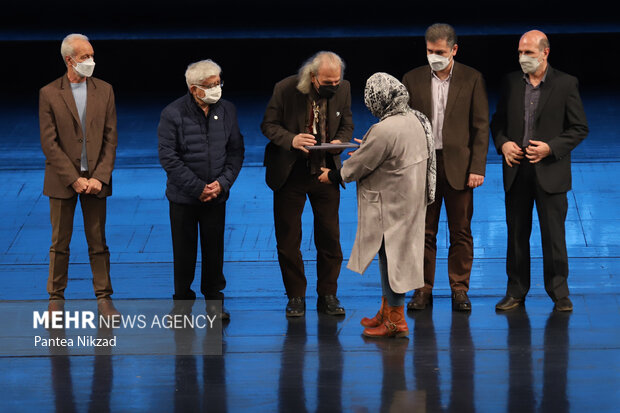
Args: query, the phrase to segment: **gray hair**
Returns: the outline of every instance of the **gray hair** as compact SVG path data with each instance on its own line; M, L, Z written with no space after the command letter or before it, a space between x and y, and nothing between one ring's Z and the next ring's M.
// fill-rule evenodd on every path
M546 48L550 48L550 43L547 37L544 37L540 39L539 44L539 50L542 51Z
M300 68L298 72L298 78L297 89L304 94L310 93L311 87L311 75L317 76L320 67L323 63L333 66L339 66L341 70L341 81L344 75L345 64L343 60L335 53L328 51L320 51L308 59Z
M61 54L64 62L66 56L74 56L75 50L74 52L73 42L76 40L82 40L89 41L88 37L84 35L76 33L73 33L66 36L63 40L61 44Z
M425 34L425 38L426 42L436 42L440 40L446 40L448 47L451 48L457 43L457 37L454 29L451 25L443 23L435 23L427 28Z
M206 79L212 76L216 76L221 74L221 67L210 59L200 61L196 62L189 65L185 73L185 77L188 88L193 85L200 84Z

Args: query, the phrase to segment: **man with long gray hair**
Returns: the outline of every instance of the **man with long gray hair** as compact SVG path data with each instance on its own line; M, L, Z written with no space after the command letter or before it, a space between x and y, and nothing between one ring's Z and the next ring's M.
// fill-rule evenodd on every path
M286 316L303 316L305 312L306 279L300 246L301 242L301 216L308 196L314 215L314 237L317 250L317 310L330 315L344 315L345 311L337 297L337 283L343 258L339 238L339 208L340 196L338 183L323 185L318 180L322 167L339 170L341 166L340 153L306 149L319 144L347 142L351 140L353 129L350 88L349 81L343 80L344 63L340 57L332 52L323 51L314 55L303 64L297 75L289 76L276 84L261 125L262 132L270 141L265 149L266 182L274 192L274 216L278 258L287 295L289 300L286 309Z

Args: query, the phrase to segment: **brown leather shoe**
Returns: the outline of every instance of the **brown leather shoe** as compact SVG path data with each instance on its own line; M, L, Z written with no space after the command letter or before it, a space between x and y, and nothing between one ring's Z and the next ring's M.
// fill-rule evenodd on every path
M120 316L121 314L115 307L111 299L102 299L98 300L98 310L99 314L105 317L116 316Z
M60 299L49 300L48 309L48 315L50 321L48 327L52 327L53 313L56 312L61 312L60 324L64 326L64 315L65 301Z
M505 311L513 309L524 304L525 299L519 299L506 295L503 299L498 302L495 307L496 311Z
M365 327L376 327L380 325L383 321L383 316L386 306L386 302L385 297L382 297L382 302L380 310L377 313L373 318L369 318L365 317L360 321L360 324Z
M571 301L568 297L564 297L559 299L555 302L555 304L553 309L554 311L563 312L569 312L573 310L573 305Z
M422 290L416 290L411 300L407 305L407 310L423 310L428 306L432 306L433 299L432 292L426 292Z
M452 307L453 311L471 311L471 303L467 295L466 291L462 290L457 290L452 293Z
M409 333L408 327L404 315L404 306L392 307L386 304L386 309L384 312L384 321L379 326L375 327L365 328L362 335L369 337L393 337L397 338L408 337Z
M65 302L64 300L53 299L55 300L50 300L48 306L48 312L50 312L59 311L64 312L64 308Z

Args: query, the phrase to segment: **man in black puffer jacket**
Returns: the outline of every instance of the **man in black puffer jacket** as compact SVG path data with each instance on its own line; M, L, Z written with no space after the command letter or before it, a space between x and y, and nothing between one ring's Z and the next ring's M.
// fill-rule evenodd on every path
M223 84L220 77L221 68L212 60L204 60L189 65L185 74L189 93L174 101L163 110L158 128L160 162L167 174L166 195L169 201L174 263L174 300L194 300L196 296L191 287L194 277L197 254L198 232L199 228L202 255L201 292L207 300L223 300L226 281L223 272L223 257L225 218L225 205L231 188L240 171L244 156L244 142L238 124L235 105L220 98ZM222 309L222 318L229 318L229 314Z

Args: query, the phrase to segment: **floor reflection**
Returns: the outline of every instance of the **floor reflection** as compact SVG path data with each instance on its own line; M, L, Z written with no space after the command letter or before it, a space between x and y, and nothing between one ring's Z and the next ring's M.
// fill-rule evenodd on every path
M464 413L475 412L474 387L475 359L475 350L471 334L469 321L470 313L464 312L452 312L452 320L450 330L450 349L451 381L450 402L448 408L448 412L460 412Z
M292 412L300 413L307 412L304 382L305 347L307 339L306 322L305 317L287 319L287 324L286 335L282 347L281 360L278 388L278 411L283 413Z
M435 328L432 317L432 310L428 309L422 311L408 312L408 316L414 319L413 338L413 364L415 383L415 387L425 393L427 411L432 412L437 412L442 411L440 384L441 379L438 360L437 343Z
M253 355L258 361L251 361L237 338L239 330L232 330L222 345L222 355L213 355L214 341L222 338L207 334L202 338L192 329L173 329L177 355L168 357L148 356L112 356L108 347L97 348L94 356L69 356L66 347L50 346L49 359L51 370L48 404L58 412L107 412L119 409L110 403L112 393L116 394L115 401L126 405L127 385L135 382L135 377L145 377L153 391L143 396L154 402L157 409L176 412L253 410L301 413L306 412L473 412L477 411L540 412L563 413L581 406L568 387L570 350L569 327L571 314L552 312L548 316L531 319L524 306L515 310L493 316L494 328L488 337L483 337L477 314L435 311L435 321L432 309L408 314L411 333L408 339L372 339L361 336L358 327L333 317L321 315L280 320L283 329L276 329L274 346ZM241 389L233 383L261 383L261 394L253 387ZM98 329L97 338L110 339L114 332L108 329ZM66 337L65 330L49 330L51 339ZM260 335L261 347L272 337ZM582 377L573 377L576 383L583 383ZM265 374L269 369L273 370L273 378ZM136 400L134 407L145 401Z
M417 411L413 410L420 401L415 399L415 394L410 393L407 388L405 369L405 359L409 345L409 339L400 339L370 338L364 337L365 342L374 344L381 353L382 367L381 398L380 412Z
M51 374L51 378L55 404L55 411L59 413L64 412L71 413L76 412L75 401L73 391L73 384L71 372L71 360L68 354L68 349L63 346L51 346L50 349ZM51 339L63 339L67 337L64 329L49 329L49 335Z
M536 411L537 405L533 367L531 322L524 306L514 310L503 313L508 323L507 345L509 356L508 370L509 376L507 410L511 412L523 412ZM538 411L554 413L570 412L570 406L567 396L567 376L569 353L569 325L570 313L562 313L553 311L548 316L544 330L544 352L542 397Z
M544 356L543 379L543 394L540 411L546 412L561 413L570 411L570 405L567 396L567 376L569 360L569 321L571 313L561 312L554 312L550 313L545 326L544 335Z
M50 346L51 378L55 402L55 411L61 413L70 413L79 411L76 407L71 365L72 361L66 346ZM111 412L110 401L114 375L113 363L109 347L96 347L93 363L91 388L88 405L88 412ZM108 328L99 328L97 332L97 339L113 339L113 330ZM65 328L48 330L50 339L62 339L66 338Z
M177 353L174 366L175 376L173 399L175 412L211 411L224 413L228 411L227 398L226 363L226 343L222 342L222 355L189 355L195 352L194 345L202 346L202 354L212 354L215 345L222 341L219 334L205 334L201 343L196 341L196 331L192 328L173 329ZM200 391L198 363L202 358L202 392ZM228 325L224 323L223 328Z
M317 383L317 413L326 412L342 412L342 391L343 361L342 346L340 342L338 331L340 319L335 317L322 314L318 314L317 322L319 367Z
M509 373L507 409L509 413L535 412L536 402L533 386L532 359L531 330L530 320L525 307L521 306L511 311L498 313L506 317L507 323L508 373Z

